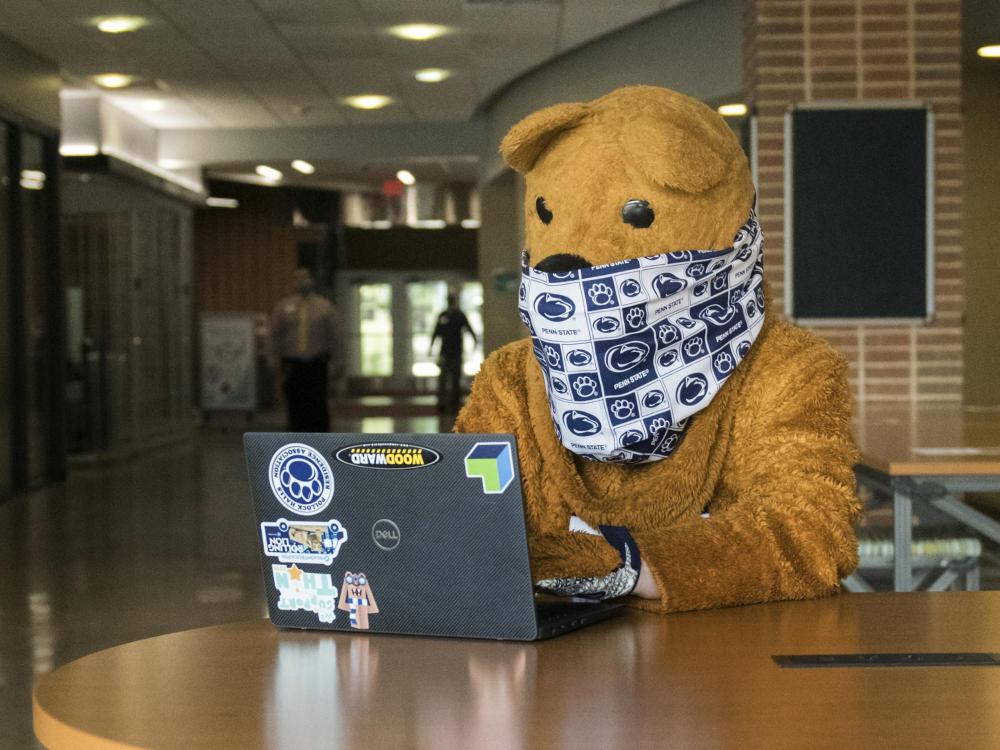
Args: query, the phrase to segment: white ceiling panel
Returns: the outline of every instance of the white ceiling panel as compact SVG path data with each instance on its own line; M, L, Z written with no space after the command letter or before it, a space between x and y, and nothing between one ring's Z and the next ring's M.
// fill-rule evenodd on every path
M407 23L434 23L446 25L461 25L464 21L462 0L358 0L365 16L375 28Z
M339 27L354 27L368 29L368 23L358 3L353 0L253 0L258 9L276 24L292 24Z
M563 0L564 10L558 43L559 50L566 50L582 44L595 36L595 31L606 32L632 23L640 19L657 13L661 8L662 0L631 0L621 3L608 2L604 0Z
M136 88L136 95L147 96L153 83L163 84L159 95L170 102L174 119L164 117L165 127L192 127L191 121L211 122L216 127L278 127L290 124L325 124L464 120L484 99L517 76L566 49L630 23L679 0L574 0L471 2L464 0L0 0L0 32L59 64L67 79L86 86L88 77L98 72L123 72L138 76L146 88ZM390 25L411 22L441 23L453 28L452 33L424 43L397 39L385 32ZM135 33L112 36L99 33L90 23L95 16L132 13L152 22ZM382 93L398 99L395 105L373 112L355 112L339 102L340 97L359 93ZM412 73L423 66L453 69L454 77L440 84L418 84Z

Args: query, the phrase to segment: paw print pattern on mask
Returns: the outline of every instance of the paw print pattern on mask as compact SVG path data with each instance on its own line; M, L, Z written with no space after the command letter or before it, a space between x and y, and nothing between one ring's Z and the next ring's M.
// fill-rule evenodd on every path
M735 365L731 355L726 351L722 351L715 356L714 361L715 370L721 374L727 374L731 372Z
M592 378L588 376L579 376L572 381L572 388L577 397L581 399L589 399L594 397L598 394L597 387L597 382Z
M642 327L645 322L645 310L641 307L633 307L628 310L625 315L626 325L633 330Z
M680 339L680 334L678 329L670 323L666 322L660 324L657 328L657 337L660 343L665 346L674 343Z
M605 307L612 303L614 299L613 292L610 286L604 283L599 282L590 286L587 293L594 307Z
M560 368L561 366L561 358L557 348L547 344L544 347L544 353L546 361L551 367Z
M611 403L610 408L612 413L616 420L620 421L624 421L634 416L635 410L634 406L631 401L623 400L616 400Z
M659 417L652 420L649 425L650 430L654 439L658 439L667 430L670 425L666 419L662 417Z

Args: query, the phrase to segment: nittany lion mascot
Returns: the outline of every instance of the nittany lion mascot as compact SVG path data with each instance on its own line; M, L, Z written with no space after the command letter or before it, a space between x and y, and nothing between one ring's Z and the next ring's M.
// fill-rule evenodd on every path
M512 433L517 439L533 573L541 591L599 599L627 596L633 606L666 612L829 595L858 563L854 523L860 511L852 465L860 458L851 435L851 400L845 359L821 338L775 315L763 273L764 237L756 216L756 195L748 162L735 136L716 112L694 99L663 88L636 86L619 89L591 102L558 104L527 116L510 130L499 148L507 164L525 177L526 247L522 255L519 312L529 336L496 350L486 359L454 428L461 432Z

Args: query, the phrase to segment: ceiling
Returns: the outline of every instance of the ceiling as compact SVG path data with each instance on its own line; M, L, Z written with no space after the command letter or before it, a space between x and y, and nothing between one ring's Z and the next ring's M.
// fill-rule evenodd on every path
M414 0L3 0L0 4L1 33L59 64L68 87L94 87L88 77L110 71L138 76L138 84L107 97L157 129L194 128L252 128L397 123L465 120L495 91L524 72L576 46L679 4L676 0ZM427 42L402 41L386 33L387 26L426 21L453 27L452 33ZM92 19L120 13L149 19L149 25L132 33L109 35L97 31ZM339 98L360 93L382 93L398 100L382 110L357 111L343 105ZM423 67L449 68L455 73L440 84L419 83L412 72Z

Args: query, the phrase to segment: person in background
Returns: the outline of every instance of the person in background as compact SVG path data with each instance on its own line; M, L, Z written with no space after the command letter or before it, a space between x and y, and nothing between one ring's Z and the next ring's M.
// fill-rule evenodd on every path
M330 430L328 399L330 376L337 380L343 374L343 344L339 315L330 301L316 292L314 278L307 268L298 268L294 273L294 294L280 301L272 314L271 337L273 357L280 366L287 413L287 430L295 432L325 432Z
M463 332L467 331L472 336L474 344L478 341L476 336L458 303L458 296L456 292L449 292L447 299L447 309L440 313L431 340L431 355L433 356L434 343L439 337L441 341L439 361L440 372L438 383L438 411L442 413L457 414L459 407L463 352Z

